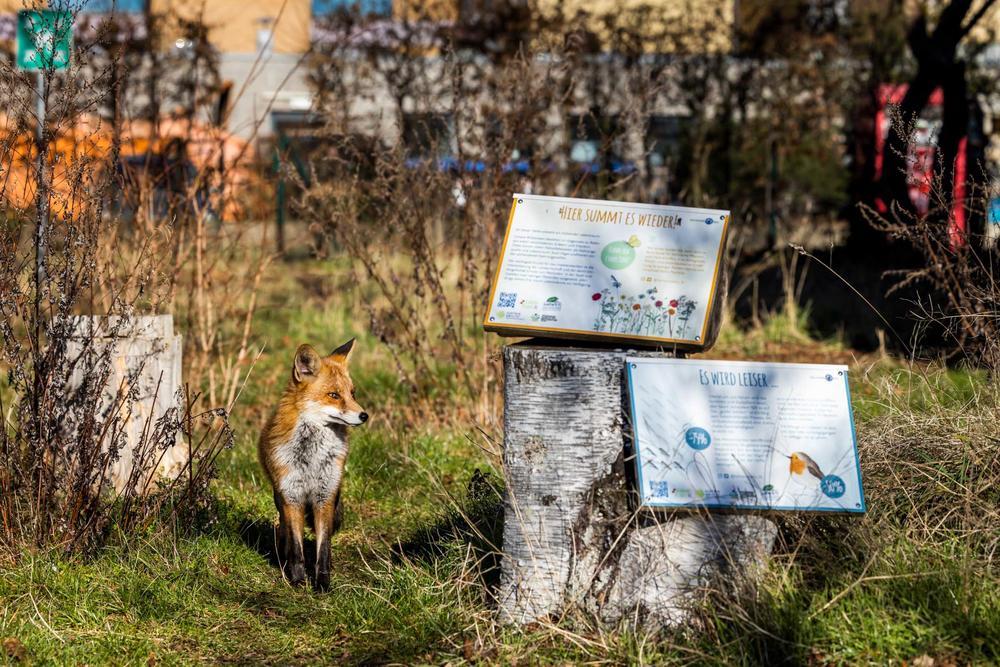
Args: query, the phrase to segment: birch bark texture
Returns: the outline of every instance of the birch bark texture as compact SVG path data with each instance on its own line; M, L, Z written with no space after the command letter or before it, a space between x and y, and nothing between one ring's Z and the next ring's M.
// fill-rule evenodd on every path
M777 533L773 523L758 516L637 511L625 375L625 354L673 357L673 353L555 347L529 341L504 348L504 438L503 461L506 482L504 534L498 614L504 623L523 624L557 619L576 609L610 625L627 619L651 631L688 622L707 588L724 579L732 584L758 569L771 551Z
M129 318L77 316L73 324L74 333L67 343L67 357L74 363L69 385L81 386L88 364L82 358L110 353L111 373L101 395L100 412L106 419L117 413L125 420L124 430L125 442L119 450L117 459L110 464L107 477L116 492L121 494L132 484L134 492L144 495L156 489L156 480L176 478L189 460L188 446L181 440L162 451L148 452L139 449L152 447L148 437L155 424L170 410L178 408L178 397L182 384L182 336L174 334L172 314ZM138 460L151 461L152 470L135 471Z

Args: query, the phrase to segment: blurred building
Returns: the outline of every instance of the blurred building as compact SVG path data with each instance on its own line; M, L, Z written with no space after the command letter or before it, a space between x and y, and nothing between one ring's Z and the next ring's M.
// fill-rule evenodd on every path
M216 50L218 71L222 80L231 84L226 118L229 130L245 138L268 136L274 131L274 118L285 119L310 110L313 102L304 61L314 41L325 37L323 26L330 15L347 11L357 13L373 39L389 39L397 23L454 25L468 18L492 11L492 3L485 0L55 0L48 5L80 12L78 23L97 25L103 17L113 15L131 23L134 35L161 51L181 52L192 47L189 33L193 25L200 24L207 30L207 41ZM693 7L720 9L728 24L709 34L691 33L691 51L729 49L732 17L737 3L732 0L540 0L538 11L592 16L591 33L609 40L615 23L606 21L607 16L631 17L642 16L642 8L657 7L656 21L682 21ZM0 39L14 40L15 12L25 6L24 0L0 0ZM154 21L156 34L146 34Z

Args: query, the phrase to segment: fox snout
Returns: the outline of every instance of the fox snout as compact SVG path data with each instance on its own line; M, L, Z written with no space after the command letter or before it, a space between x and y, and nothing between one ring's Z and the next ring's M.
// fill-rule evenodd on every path
M357 421L349 421L349 425L356 426L360 425L368 420L369 416L367 412L359 412L355 417Z
M363 424L369 419L369 415L355 399L352 392L349 396L345 397L342 416L345 422L352 426L357 426Z
M362 410L355 412L342 412L338 411L338 414L332 415L334 419L350 426L358 426L366 422L369 418L369 414Z

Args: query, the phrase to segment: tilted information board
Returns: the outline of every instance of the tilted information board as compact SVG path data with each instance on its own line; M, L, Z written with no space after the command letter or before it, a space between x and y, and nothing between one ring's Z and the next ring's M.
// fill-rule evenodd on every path
M728 211L556 197L515 194L483 328L506 335L524 335L629 342L653 346L678 344L697 348L704 347L717 290L723 246L730 217Z
M767 510L803 510L864 513L865 508L846 366L628 357L626 361L638 486L642 504L651 507L695 507Z

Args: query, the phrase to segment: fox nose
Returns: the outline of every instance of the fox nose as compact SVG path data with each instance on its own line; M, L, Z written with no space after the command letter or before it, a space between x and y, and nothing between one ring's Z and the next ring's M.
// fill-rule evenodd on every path
M364 412L360 412L359 417L360 421L363 423L367 421L369 417L368 413Z

